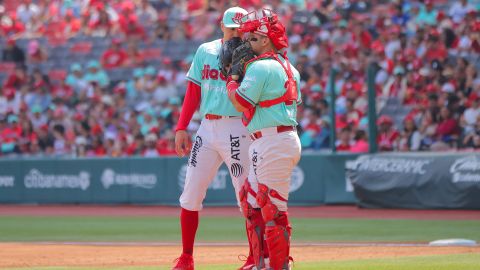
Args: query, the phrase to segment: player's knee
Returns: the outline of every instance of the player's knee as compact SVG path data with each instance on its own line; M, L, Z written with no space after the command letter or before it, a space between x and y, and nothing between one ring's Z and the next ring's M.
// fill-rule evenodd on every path
M181 207L188 210L193 211L198 211L202 210L203 207L202 200L186 196L181 196L179 200L180 204Z
M259 184L258 187L258 192L256 198L257 203L260 207L261 208L262 216L265 222L268 223L274 221L279 215L280 211L279 211L277 206L272 202L269 196L270 190L267 186L263 184Z

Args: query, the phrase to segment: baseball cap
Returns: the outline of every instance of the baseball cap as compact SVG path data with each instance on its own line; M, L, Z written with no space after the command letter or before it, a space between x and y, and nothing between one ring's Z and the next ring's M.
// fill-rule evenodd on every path
M224 13L222 23L223 21L224 26L228 28L237 28L241 26L234 21L238 22L242 17L248 13L247 11L242 8L238 7L234 7L227 9Z

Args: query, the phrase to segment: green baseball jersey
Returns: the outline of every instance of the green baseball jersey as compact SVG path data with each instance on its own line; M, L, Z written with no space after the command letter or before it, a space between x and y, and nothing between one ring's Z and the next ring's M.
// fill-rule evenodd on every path
M249 64L245 73L245 77L237 90L238 95L251 104L256 107L256 111L247 128L250 132L254 132L264 128L278 126L296 126L297 105L301 102L300 85L300 77L299 73L292 65L290 66L296 82L298 91L298 95L297 102L287 106L284 102L268 107L261 107L257 104L262 101L275 99L280 97L286 92L285 83L288 78L286 72L280 63L273 59L261 59ZM279 58L286 67L286 62L281 56Z
M203 43L197 50L187 75L187 79L200 86L201 86L201 97L200 112L203 118L207 114L212 114L226 116L239 116L242 114L236 110L230 102L226 88L226 79L220 72L219 55L222 44L221 40L210 41L212 42Z

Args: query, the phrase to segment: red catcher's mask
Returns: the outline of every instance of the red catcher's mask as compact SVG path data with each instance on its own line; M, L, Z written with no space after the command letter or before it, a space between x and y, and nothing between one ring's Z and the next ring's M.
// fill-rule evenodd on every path
M238 31L245 33L254 33L266 36L270 39L277 50L280 50L289 46L288 42L288 38L286 34L286 30L283 24L278 20L278 16L269 9L262 9L262 17L258 18L255 11L249 13L245 15L241 18L236 21L240 26Z

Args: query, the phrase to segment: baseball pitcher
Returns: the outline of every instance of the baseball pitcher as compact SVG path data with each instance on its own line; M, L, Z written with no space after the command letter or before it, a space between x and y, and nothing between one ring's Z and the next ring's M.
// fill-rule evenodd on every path
M233 7L225 10L221 24L224 38L202 44L197 51L187 75L188 85L179 121L176 130L175 142L176 150L179 156L185 156L190 152L184 188L180 198L181 212L180 217L183 252L176 262L173 270L194 270L194 264L192 255L195 237L199 221L198 213L203 207L202 203L206 195L207 189L222 163L225 162L230 171L233 185L239 202L238 195L247 176L249 163L248 148L251 142L247 129L242 125L241 113L236 110L228 99L225 71L222 73L220 62L231 62L231 51L229 56L228 48L222 49L222 44L228 41L230 45L241 42L241 34L238 30L239 25L236 21L248 13L243 8ZM203 118L194 140L193 146L186 129L194 113L200 104L199 111ZM253 269L253 257L250 257L240 269Z

